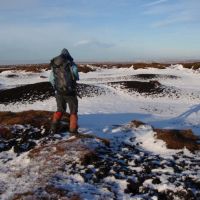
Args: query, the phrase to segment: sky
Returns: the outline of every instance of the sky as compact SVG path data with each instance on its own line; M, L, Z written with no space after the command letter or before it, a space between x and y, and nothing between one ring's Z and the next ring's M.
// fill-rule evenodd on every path
M67 48L76 61L124 61L137 61L176 60L199 59L200 53L200 0L0 0L0 64L37 63L48 62L53 57L57 56L63 48Z

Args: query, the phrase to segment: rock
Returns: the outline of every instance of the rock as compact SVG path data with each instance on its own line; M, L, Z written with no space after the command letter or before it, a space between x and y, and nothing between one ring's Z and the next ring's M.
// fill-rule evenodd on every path
M18 154L28 151L37 145L36 144L36 143L32 141L28 140L26 141L21 141L14 146L14 152Z
M82 157L80 159L82 165L88 165L99 160L99 158L97 154L93 151L91 151L86 154L84 153Z
M10 74L5 77L10 78L14 78L19 76L16 74Z
M145 173L150 174L151 174L151 172L152 168L150 166L146 165L145 164L144 169Z
M182 189L182 190L175 191L175 192L170 190L166 190L162 192L159 192L158 197L158 199L163 200L163 199L170 200L174 199L185 200L196 200L195 196L193 194L190 190L186 190Z
M133 120L132 122L131 120L130 127L133 127L138 128L139 126L146 125L146 124L142 122L137 120Z
M13 88L2 90L0 90L0 94L1 98L0 99L0 103L6 105L10 103L14 103L18 102L23 103L27 102L32 103L36 101L42 101L55 96L55 93L52 86L51 86L50 82L38 82L40 83L29 84L21 86L15 87L17 88ZM78 83L77 86L78 95L82 97L90 97L97 96L105 94L109 91L99 86L97 86L89 84L84 84Z
M158 87L161 86L160 82L159 82L156 80L152 80L148 82L152 84L156 86L154 87Z
M41 75L40 78L45 78L43 79L47 78L48 78L48 77Z
M176 79L181 77L179 77L174 75L160 74L138 74L133 76L140 79L148 80L149 79L164 79L162 78L167 79ZM159 85L160 85L160 84L158 81Z
M157 177L153 179L152 183L155 184L160 184L161 182L159 178Z
M8 142L2 141L0 141L0 152L5 151L7 151L11 149L12 148L12 144Z
M13 135L10 129L9 128L9 127L4 126L0 125L0 138L8 140L14 137L13 136Z
M111 169L111 166L107 165L107 163L103 163L105 164L99 167L99 172L98 170L95 174L99 182L104 178L107 177Z
M141 82L143 81L123 81L119 82L110 82L109 85L114 86L118 86L118 84L122 88L128 89L129 92L135 91L141 94L149 94L147 95L155 94L159 94L166 95L162 92L164 91L164 87L160 87L163 86L157 81Z
M128 182L127 187L127 189L125 189L125 193L132 193L133 195L137 195L139 192L139 187L142 185L138 182L136 182L131 179L128 179L127 182Z

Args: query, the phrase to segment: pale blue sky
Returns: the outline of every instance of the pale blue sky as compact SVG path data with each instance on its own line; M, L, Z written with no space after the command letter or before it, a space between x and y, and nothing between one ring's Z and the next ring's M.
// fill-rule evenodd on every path
M19 63L48 62L54 56L58 54L62 48L66 47L77 61L127 61L150 60L195 59L199 59L200 53L200 0L0 0L0 64L7 63Z

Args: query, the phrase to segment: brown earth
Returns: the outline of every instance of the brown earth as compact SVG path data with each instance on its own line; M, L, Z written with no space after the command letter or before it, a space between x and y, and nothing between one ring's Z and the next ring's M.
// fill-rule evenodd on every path
M144 79L144 80L153 79L161 79L159 78L163 79L161 78L166 79L176 79L180 78L180 77L172 75L160 74L136 74L138 75L133 75L133 78Z
M78 194L79 191L77 191L77 194L65 188L59 187L59 185L54 185L51 181L57 172L59 171L66 174L66 169L68 164L73 164L74 161L87 165L97 160L98 158L97 154L96 154L94 149L91 149L83 142L88 140L87 138L81 139L83 138L76 138L73 140L58 141L55 143L50 143L44 144L33 149L29 152L28 156L34 165L29 166L29 171L34 170L35 166L38 168L38 173L37 177L32 184L34 190L26 192L22 194L16 194L13 199L41 199L39 198L46 199L52 199L75 200L81 200ZM21 175L20 178L26 177L26 170L22 170L24 171L20 171ZM93 141L97 140L99 140L94 138Z
M164 69L170 66L170 64L156 63L135 63L137 64L133 64L134 69L149 68L153 68Z
M34 110L28 110L30 111L25 111L16 113L12 112L0 112L0 152L2 151L6 151L12 148L13 147L15 153L21 153L29 150L35 147L36 146L36 142L35 141L48 136L50 132L51 120L53 113L54 112ZM61 125L59 130L62 131L67 131L68 129L69 119L69 115L67 112L62 118Z
M153 68L163 69L170 66L172 64L160 63L155 63L157 62L149 63L142 62L140 63L130 63L132 62L126 63L127 62L121 63L115 63L110 62L108 63L90 63L90 65L100 68L109 68L107 69L114 68L126 68L133 67L135 69ZM86 64L82 64L80 65L84 67L88 65Z
M196 62L192 63L182 63L182 64L184 68L193 69L195 70L200 69L200 62Z
M6 140L9 140L13 138L13 135L10 129L11 128L5 127L7 126L2 126L2 124L0 124L0 138L2 138Z
M51 141L50 139L44 140L39 140L37 144L33 144L24 151L29 151L27 155L30 160L29 164L23 168L18 168L12 165L12 173L8 175L15 177L18 182L16 183L21 183L20 180L28 180L27 184L29 189L25 188L24 193L17 193L17 187L15 195L13 194L12 200L47 199L74 200L81 200L81 195L83 192L76 189L65 187L69 177L77 174L81 176L85 183L100 188L106 188L117 197L117 183L113 182L111 184L104 181L106 177L114 177L121 180L127 181L127 187L123 192L132 196L142 195L156 196L160 199L175 199L177 196L184 200L195 199L199 194L194 190L199 191L199 180L195 177L199 160L194 156L190 157L188 162L183 162L185 155L181 154L174 155L174 159L166 159L159 156L142 150L138 144L129 145L128 143L120 142L121 138L114 138L109 141L95 136L95 135L79 134L81 135L70 139L63 138ZM7 128L15 127L16 123L22 124L24 128L27 123L38 128L41 133L41 126L44 126L51 118L52 112L44 111L35 111L31 110L18 113L8 112L0 112L0 125ZM185 147L192 151L199 150L199 146L197 146L198 138L189 130L176 130L156 129L152 127L156 134L154 136L165 141L168 148L174 148L168 145L176 141L181 149ZM165 173L168 183L183 185L183 189L179 192L154 190L147 185L143 184L146 180L153 179L152 184L158 185L163 183L160 177L162 172L154 172L153 169L168 169L169 167L173 169L175 173ZM146 124L142 122L135 120L130 123L128 128L135 128ZM10 141L27 146L29 140L17 143L21 136L19 131L16 141L12 140ZM191 177L184 175L189 169L195 174ZM26 129L31 132L26 136L30 136L34 134L34 129ZM30 181L30 174L34 174L34 182ZM10 162L5 158L1 158L3 163ZM4 137L5 141L10 140L10 134L6 137ZM4 193L6 189L3 186L0 195ZM129 164L130 162L135 165L132 170ZM92 193L102 199L101 194ZM142 171L137 171L134 168L141 168ZM72 182L71 185L75 186L77 182ZM186 179L180 179L183 175ZM135 141L134 137L129 140ZM187 141L191 141L188 146ZM123 134L126 135L126 129Z
M0 73L4 71L6 71L10 70L14 72L20 70L22 70L26 72L31 72L38 73L43 71L44 69L45 71L49 70L49 64L26 64L22 65L8 65L0 66Z
M181 149L186 148L192 152L197 151L195 150L200 150L200 146L199 141L200 141L200 137L196 136L192 131L193 130L186 130L168 129L160 129L152 127L152 129L156 132L154 136L155 136L155 138L162 140L165 142L168 149ZM135 120L133 121L132 121L130 125L131 127L135 127L137 128L142 125L144 125L146 124L140 121Z
M173 96L179 98L180 96L180 90L174 87L169 87L161 84L159 81L155 80L155 78L160 79L158 78L171 79L176 79L180 77L171 75L149 74L139 74L125 77L122 76L120 81L115 81L115 79L105 79L100 80L106 82L103 84L107 84L114 87L116 89L118 89L118 85L122 89L126 89L130 92L137 92L142 95L146 95ZM55 96L55 92L54 92L53 88L49 82L41 82L37 83L19 86L12 88L4 89L0 90L0 103L3 104L15 103L19 102L24 103L29 102L27 103L32 103L36 101L42 101L54 96ZM108 88L107 90L103 87L98 86L90 84L86 84L78 83L77 85L77 89L79 97L91 97L103 95L107 93L112 92ZM134 79L129 81L124 81L128 79ZM150 81L141 81L142 79ZM101 79L95 79L98 81ZM140 78L141 80L136 80Z
M50 129L50 123L53 113L53 112L48 111L28 110L30 111L25 111L16 113L12 112L0 112L0 137L6 139L10 139L15 136L11 134L11 130L7 126L19 124L22 125L26 125L28 124L34 127L40 128L44 126L47 131ZM169 149L182 149L185 147L192 151L199 150L200 150L200 145L198 142L200 139L199 137L193 134L192 130L187 130L165 129L160 129L154 128L152 129L156 132L155 137L164 141ZM136 127L136 128L142 125L145 125L145 123L135 120L131 122L131 127ZM69 114L65 114L62 119L64 121L68 122L69 120ZM105 140L105 144L110 145L108 144L110 143ZM86 136L92 138L95 136L89 135L91 136ZM79 136L81 137L85 137L84 134L83 136Z
M146 125L145 123L137 120L133 120L132 122L131 120L130 126L131 128L134 127L138 128L139 126Z
M0 103L4 104L20 102L22 103L27 102L32 103L36 101L42 101L54 96L55 96L55 92L54 92L53 88L49 82L40 82L38 83L31 84L15 87L17 88L4 89L6 90L0 90ZM107 93L106 92L102 87L87 84L77 84L77 87L78 95L82 97L92 97Z
M44 190L47 194L51 196L50 198L43 198L45 197L41 198L46 200L49 199L57 200L55 199L64 200L82 200L78 195L74 195L74 196L70 198L66 197L66 196L65 192L59 189L54 186L50 185L47 185L45 189ZM14 200L38 200L38 196L35 194L33 193L35 192L29 191L31 192L26 192L21 194L17 194L11 199Z
M164 92L165 87L161 85L158 81L154 80L148 82L136 81L127 81L115 82L111 82L108 84L114 87L119 86L123 89L128 89L131 93L131 91L135 91L141 94L159 94L163 93L164 96L163 90ZM167 95L167 93L164 94Z
M36 140L47 137L50 130L51 120L53 112L48 111L32 110L27 111L19 112L16 113L12 112L0 112L0 137L3 141L4 147L0 148L0 152L3 151L8 150L12 147L14 147L14 151L18 153L25 151L27 149L21 149L21 145L27 144L29 145L28 149L34 148L35 144L31 140ZM65 132L68 130L69 118L69 114L65 113L62 118L59 130L59 132ZM104 145L108 146L110 145L109 140L105 139L89 134L85 135L80 133L78 137L83 139L87 138L100 140ZM73 142L74 138L69 141Z
M39 127L44 126L48 126L49 124L49 122L53 114L53 112L48 111L28 110L30 111L16 112L0 112L0 124L3 125L10 125L19 124L24 125L29 124L35 127L41 128ZM68 118L68 115L67 116Z
M92 71L96 71L87 65L78 65L78 68L79 72L87 73Z
M195 136L192 130L180 130L170 129L172 130L166 129L154 129L154 130L156 133L156 138L159 139L163 140L166 144L167 148L172 149L181 149L186 148L193 152L197 150L200 150L200 145L198 142L200 139L199 137Z
M114 68L112 67L119 68L125 68L133 66L134 69L149 68L154 68L163 69L168 67L172 64L166 63L155 63L157 62L149 63L125 63L115 63L110 62L108 63L90 63L89 65L84 63L78 63L78 67L80 72L86 73L92 71L94 71L94 69L90 67L90 65L94 66L98 68ZM45 70L45 71L50 69L49 64L45 63L46 64L34 64L14 65L1 65L0 68L0 73L4 71L13 70L11 71L23 70L27 72L34 72L38 73ZM194 62L192 63L180 63L184 66L183 67L196 70L200 68L200 62Z
M24 72L40 73L40 72L50 70L50 68L49 64L29 64L25 65L14 65L0 66L0 73L4 71L13 71L13 73L18 71L19 70L26 71ZM95 70L90 67L86 65L81 66L83 65L78 65L79 72L87 73L91 71L93 71ZM14 75L8 75L9 77L13 77L16 75L12 74Z
M31 84L15 87L17 88L4 89L6 90L0 90L0 94L1 98L0 99L0 103L6 104L8 103L23 102L28 101L33 102L38 100L43 101L41 100L47 99L55 94L53 89L50 83L48 82L43 82L39 83Z
M49 111L29 110L30 111L16 112L18 113L10 112L0 112L0 138L7 140L16 139L20 137L26 142L30 137L33 139L37 139L45 136L49 132L51 119L53 114L54 113ZM164 129L151 128L156 132L155 138L163 140L166 144L167 148L172 149L182 149L185 147L193 152L200 149L200 144L198 143L200 139L199 137L193 134L192 130L186 130ZM17 125L28 125L32 126L26 129L21 136L16 131L18 130L13 130L12 126ZM130 127L138 127L146 124L140 121L135 120L130 123ZM38 134L34 134L30 135L29 132L33 130L30 128L32 127L37 128L40 130ZM69 114L67 113L63 116L62 121L69 124ZM92 135L88 135L80 134L79 138L92 138L97 137ZM105 139L99 138L108 147L110 142ZM42 131L46 133L46 134L40 135L40 131L44 130ZM67 130L67 126L62 127ZM20 128L18 131L22 131Z

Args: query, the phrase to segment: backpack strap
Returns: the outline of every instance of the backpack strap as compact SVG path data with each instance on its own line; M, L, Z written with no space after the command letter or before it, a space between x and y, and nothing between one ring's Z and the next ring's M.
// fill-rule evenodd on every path
M70 70L70 71L72 78L73 81L77 81L76 80L74 76L73 70L72 69L72 65L69 66Z

